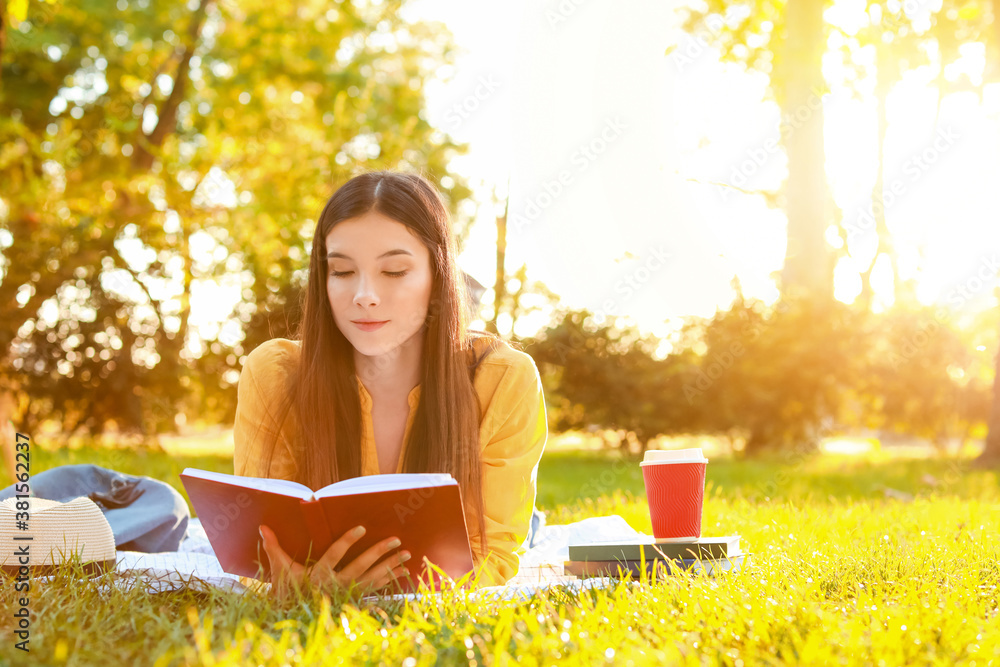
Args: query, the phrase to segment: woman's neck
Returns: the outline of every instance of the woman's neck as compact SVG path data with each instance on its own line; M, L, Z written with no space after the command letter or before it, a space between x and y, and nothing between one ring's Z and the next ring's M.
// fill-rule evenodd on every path
M409 339L391 351L379 356L366 356L354 350L354 359L356 373L370 395L390 395L398 392L405 396L421 382L421 361L426 328L421 329Z

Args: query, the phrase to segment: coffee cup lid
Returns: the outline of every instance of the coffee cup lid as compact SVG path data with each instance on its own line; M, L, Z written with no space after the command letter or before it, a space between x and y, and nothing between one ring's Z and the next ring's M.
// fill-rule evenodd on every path
M708 461L704 455L701 448L686 448L688 449L670 450L647 450L641 465L667 463L679 463L700 462L707 463Z

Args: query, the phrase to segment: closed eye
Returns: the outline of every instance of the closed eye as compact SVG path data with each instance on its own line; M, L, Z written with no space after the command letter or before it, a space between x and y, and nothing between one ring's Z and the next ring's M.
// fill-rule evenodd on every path
M348 276L354 273L353 271L331 271L330 275L334 277L343 277ZM393 272L382 272L387 276L395 278L404 277L408 272L404 270L405 271Z

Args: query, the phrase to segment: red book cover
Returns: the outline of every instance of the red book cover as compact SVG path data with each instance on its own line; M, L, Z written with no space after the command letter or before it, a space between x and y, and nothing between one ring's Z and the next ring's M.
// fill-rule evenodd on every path
M257 528L262 523L272 528L281 546L297 562L307 565L319 559L335 539L359 524L366 528L366 534L348 550L341 562L347 564L375 543L395 535L403 543L382 560L389 559L404 549L412 555L405 564L411 572L411 581L399 580L391 592L414 592L421 581L439 586L442 576L427 565L428 561L455 580L474 569L460 490L454 478L446 474L395 474L360 477L332 484L313 493L307 486L290 481L237 476L188 468L179 475L223 569L228 573L270 581L269 563Z

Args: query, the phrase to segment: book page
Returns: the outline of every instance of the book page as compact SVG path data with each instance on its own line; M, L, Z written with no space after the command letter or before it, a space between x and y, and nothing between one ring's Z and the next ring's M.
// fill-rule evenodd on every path
M303 484L287 480L253 477L246 477L208 471L192 468L186 468L182 474L189 476L241 487L269 492L292 497L307 499L312 498L312 490Z
M315 498L330 497L384 491L457 485L457 481L448 473L395 473L364 476L337 482L315 492Z

